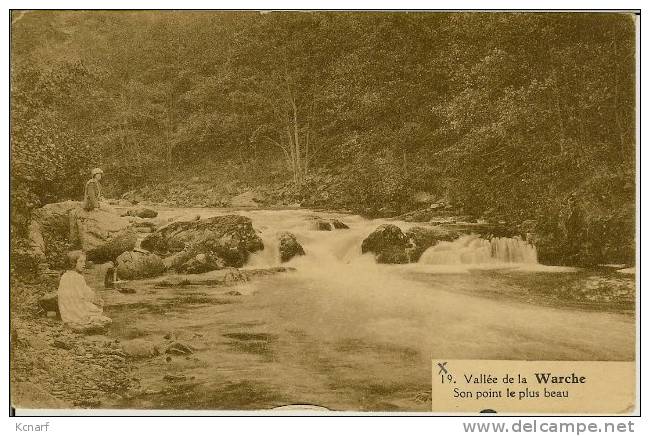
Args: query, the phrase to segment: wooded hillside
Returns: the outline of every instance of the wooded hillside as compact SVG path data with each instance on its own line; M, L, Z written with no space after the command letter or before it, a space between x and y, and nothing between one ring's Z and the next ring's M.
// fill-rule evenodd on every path
M51 201L80 197L91 167L102 166L115 195L149 184L187 176L212 161L221 178L255 180L264 185L270 179L283 186L282 194L308 205L345 208L371 215L397 215L415 209L414 193L426 192L475 217L528 225L537 234L541 257L552 263L634 262L635 158L635 23L632 15L607 13L551 13L209 12L39 12L13 12L11 43L11 128L12 234L20 235L31 208ZM568 222L571 216L579 220L575 231Z

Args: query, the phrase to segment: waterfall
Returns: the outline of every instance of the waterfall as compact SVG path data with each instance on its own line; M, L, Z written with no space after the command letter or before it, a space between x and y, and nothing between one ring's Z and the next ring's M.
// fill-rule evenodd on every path
M290 210L286 211L244 211L240 214L250 217L264 245L264 250L251 254L246 267L261 268L283 265L309 270L316 269L330 268L336 265L344 265L360 261L367 262L366 256L361 255L361 242L384 220L367 220L355 215L337 215L329 213L318 214L324 218L341 219L351 228L347 229L335 229L326 219L320 220L330 226L329 230L323 229L313 217L315 213L307 210L303 211ZM285 263L281 263L279 249L279 236L280 232L291 232L306 251L306 256L297 256Z
M276 231L267 231L260 234L264 247L264 249L260 251L251 254L247 263L248 266L258 268L274 267L280 264L279 239Z
M463 236L452 242L441 242L425 251L419 260L419 264L472 264L505 263L537 264L537 259L536 247L518 237L509 238L503 237L488 239L481 238L477 235L472 234Z
M313 212L292 210L278 211L259 211L242 211L241 214L250 217L264 244L264 250L251 254L247 263L247 267L260 268L281 266L278 233L286 231L293 233L306 252L306 256L296 256L285 264L303 270L332 270L337 267L352 264L360 268L374 264L374 257L361 254L361 242L381 224L388 222L399 225L404 231L414 224L380 219L368 220L352 215L337 215L325 213L319 214L324 217L341 219L351 228L343 230L318 231L318 227L314 225ZM538 265L536 248L519 237L508 238L500 237L485 239L476 234L468 234L450 242L442 241L426 250L422 255L418 263L422 265L514 264Z

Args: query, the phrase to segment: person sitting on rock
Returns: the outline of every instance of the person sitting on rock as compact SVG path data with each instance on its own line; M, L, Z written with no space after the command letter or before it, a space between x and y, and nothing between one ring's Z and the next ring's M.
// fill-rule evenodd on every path
M61 277L58 290L58 303L60 315L64 323L74 330L86 332L102 330L111 323L111 319L103 315L103 300L87 285L82 273L85 267L86 256L82 251L78 250L68 253L69 268Z
M99 168L94 168L91 173L93 177L86 183L85 187L83 207L86 211L92 211L101 208L101 204L104 200L102 194L100 181L104 172Z

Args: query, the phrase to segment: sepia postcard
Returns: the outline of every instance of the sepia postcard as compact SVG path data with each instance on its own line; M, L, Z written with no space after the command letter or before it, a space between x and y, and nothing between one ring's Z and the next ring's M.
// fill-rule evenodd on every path
M637 115L639 11L507 11L11 10L10 15L10 393L11 415L138 414L248 414L613 415L639 415L637 241Z

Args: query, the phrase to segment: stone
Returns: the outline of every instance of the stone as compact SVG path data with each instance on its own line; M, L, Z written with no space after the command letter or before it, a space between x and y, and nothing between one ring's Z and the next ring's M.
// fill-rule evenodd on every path
M408 263L408 257L407 250L410 246L408 237L402 232L400 228L392 224L382 224L362 242L362 253L370 252L375 254L376 262L383 263Z
M329 231L343 229L349 229L349 226L337 219L326 219L319 217L321 216L313 215L308 217L308 219L312 220L312 225L314 230L323 231Z
M155 277L163 273L165 266L161 258L155 254L149 252L137 251L129 251L123 253L117 257L117 274L120 279L131 280L144 278Z
M390 247L381 251L376 255L376 259L377 263L386 264L404 264L409 263L409 256L407 252L397 247Z
M429 248L435 245L440 241L446 241L450 242L456 239L460 236L457 232L435 227L431 227L415 226L405 232L405 235L409 240L411 247L407 250L411 262L417 262L423 253Z
M166 354L179 355L188 355L193 353L193 350L188 346L182 343L178 342L175 342L168 346L166 350Z
M301 245L297 240L294 234L287 232L283 232L279 234L279 249L281 262L286 262L296 256L305 255L305 251Z
M129 251L135 248L138 238L137 234L133 229L129 229L114 235L102 245L88 251L87 252L87 256L89 260L99 262L104 262L113 260L126 251Z
M122 253L133 249L137 241L137 235L128 219L124 218L103 210L86 211L82 209L77 209L71 212L70 222L71 228L71 242L86 252L89 260L94 261L112 261Z
M385 249L393 247L404 248L408 245L408 239L401 230L400 228L392 224L382 224L365 239L364 240L361 245L362 253L371 252L378 253Z
M141 206L128 210L123 216L132 216L143 218L154 218L158 216L158 212L152 209Z
M177 263L175 268L177 272L192 274L198 274L210 271L221 269L225 267L225 262L219 257L210 252L206 253L200 253L179 265Z
M146 340L142 339L134 339L130 340L121 342L121 348L125 355L134 358L142 358L153 357L160 354L158 348L152 343Z
M336 229L349 229L349 226L337 219L332 219L331 222L332 226Z
M51 203L46 205L33 211L31 216L33 221L37 222L41 227L42 230L50 233L55 233L67 237L70 231L69 224L69 218L70 212L80 207L82 202L74 201L63 201L65 202Z
M315 229L321 231L331 231L332 229L332 225L330 222L323 220L318 220L316 221L315 222Z
M252 222L249 218L237 215L223 215L195 221L177 221L170 223L144 238L141 244L142 248L160 254L174 254L173 260L165 262L175 269L194 259L190 264L210 262L216 269L229 266L240 268L248 261L249 254L263 249L264 245L252 226Z

